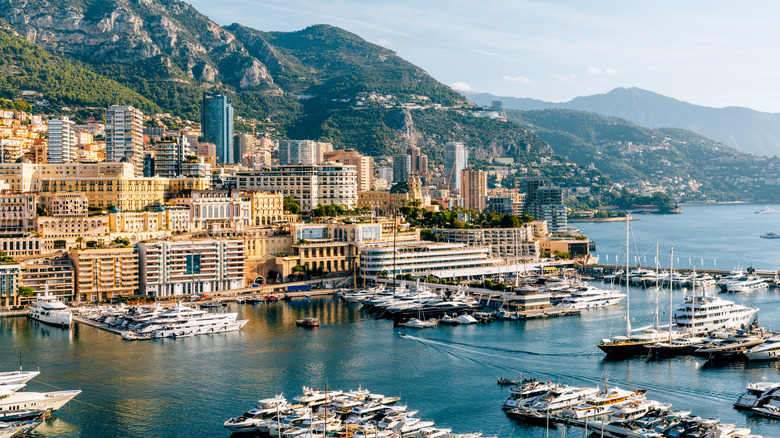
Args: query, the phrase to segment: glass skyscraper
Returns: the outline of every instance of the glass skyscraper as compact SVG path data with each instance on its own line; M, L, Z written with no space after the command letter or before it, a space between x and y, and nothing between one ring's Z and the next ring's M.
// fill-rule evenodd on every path
M236 157L233 145L234 129L232 101L227 96L221 95L212 95L204 94L202 109L202 127L204 140L208 143L213 143L216 147L216 154L217 162L223 164L235 164L240 157Z
M468 166L468 151L463 143L459 142L448 142L445 146L445 180L451 192L455 192L460 193L462 187L461 180L461 172Z

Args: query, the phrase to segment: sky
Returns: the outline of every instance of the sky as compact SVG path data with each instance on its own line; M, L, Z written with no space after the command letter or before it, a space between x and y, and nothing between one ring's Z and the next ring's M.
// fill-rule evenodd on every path
M354 33L371 42L395 51L399 56L422 68L439 81L461 92L485 92L500 96L522 97L561 102L580 96L604 93L618 87L637 87L695 104L715 107L740 106L768 112L780 111L780 1L669 0L639 1L411 0L185 0L221 26L235 22L264 31L295 31L314 24L330 24Z

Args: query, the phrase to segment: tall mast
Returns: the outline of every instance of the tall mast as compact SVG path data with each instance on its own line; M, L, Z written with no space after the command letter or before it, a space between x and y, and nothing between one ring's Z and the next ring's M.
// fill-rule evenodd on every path
M626 219L626 231L625 242L626 264L625 272L626 292L626 326L627 332L626 336L630 337L631 332L630 311L630 304L629 281L629 227L630 215L627 214Z
M691 311L691 332L695 334L695 306L696 290L695 286L696 280L696 271L694 265L693 269L692 280L692 288Z
M654 321L656 330L660 325L659 299L660 289L658 285L659 279L659 245L657 241L656 246L655 266L656 270L655 276L656 280L656 286L655 290L656 294L656 298L655 303L656 305Z
M672 322L673 314L672 316L673 298L673 290L674 272L673 268L674 256L674 247L672 244L670 255L670 286L669 290L670 296L670 300L669 323L669 343L672 339Z

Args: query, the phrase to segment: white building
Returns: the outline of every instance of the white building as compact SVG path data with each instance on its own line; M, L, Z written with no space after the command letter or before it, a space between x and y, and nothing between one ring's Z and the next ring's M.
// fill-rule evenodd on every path
M490 247L470 246L464 244L423 242L419 241L402 244L396 244L396 248L391 244L362 248L360 255L360 265L363 275L375 276L384 271L391 278L398 274L411 274L415 276L424 276L434 271L470 268L481 268L497 265L499 260L489 258Z
M121 106L115 105L107 108L105 129L106 135L106 162L118 162L125 161L134 165L135 169L135 176L143 176L143 115L141 111L131 106Z
M69 163L75 161L78 140L76 135L75 126L75 122L66 117L59 119L49 120L48 131L49 138L47 152L47 162L56 164Z
M491 228L457 229L437 228L431 229L439 242L460 243L472 246L490 247L490 256L507 259L534 259L538 257L540 252L540 243L534 240L534 228L530 223L518 228Z
M279 147L279 164L283 165L290 164L318 164L324 161L324 153L333 151L333 146L331 143L312 141L314 140L285 140L280 142Z
M243 240L210 240L164 241L138 243L140 271L140 290L148 296L163 297L192 294L204 294L245 287L245 248Z
M263 191L275 193L281 193L285 196L292 196L300 206L303 211L308 211L322 204L328 204L341 205L346 208L352 209L357 206L357 171L355 167L338 163L327 163L318 165L290 165L266 167L260 170L251 172L240 172L236 174L238 189L244 191Z
M186 196L170 200L175 205L184 205L189 207L191 224L196 231L200 229L216 231L229 230L242 230L253 224L251 199L243 196L236 190L190 190L182 193Z

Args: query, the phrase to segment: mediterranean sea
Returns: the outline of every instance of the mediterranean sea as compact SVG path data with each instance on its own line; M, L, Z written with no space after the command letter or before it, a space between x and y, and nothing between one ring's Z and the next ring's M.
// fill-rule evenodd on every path
M28 384L28 390L82 389L82 393L31 434L37 437L228 437L222 422L247 410L259 399L282 393L289 398L301 393L301 385L348 390L361 386L375 393L401 396L401 401L438 425L460 433L480 431L486 436L513 437L545 437L544 428L524 425L507 418L500 406L510 391L495 384L498 377L533 377L578 385L615 385L628 389L647 389L649 398L673 403L673 408L691 410L695 414L749 427L758 435L780 437L780 422L752 417L731 407L747 383L763 380L780 381L780 362L707 365L702 359L686 357L657 361L642 358L609 362L595 346L601 338L624 332L626 306L589 310L578 316L518 322L500 321L485 325L442 327L422 330L394 328L390 320L378 320L355 304L347 305L332 297L311 300L248 305L231 304L228 308L251 320L241 332L176 339L128 342L113 334L77 323L68 331L19 318L0 319L0 371L17 369L20 351L25 369L40 369L42 375ZM661 262L668 261L668 245L674 243L681 260L705 258L705 267L711 267L715 258L719 269L750 265L763 269L777 269L780 242L757 238L763 231L780 231L780 215L758 215L753 212L765 206L686 206L681 216L645 216L631 224L640 250L654 249L656 239L662 243ZM661 320L667 320L670 300L676 308L686 290L654 292L631 288L631 316L635 327L650 323L657 298L662 309ZM720 296L761 309L758 313L763 326L780 331L780 302L776 288L760 292ZM600 252L618 254L624 225L620 223L577 224L598 242ZM313 330L295 327L295 320L307 316L319 317L323 326ZM583 429L569 428L567 434L584 435ZM561 436L561 429L549 431L551 436ZM412 336L401 339L399 330Z

